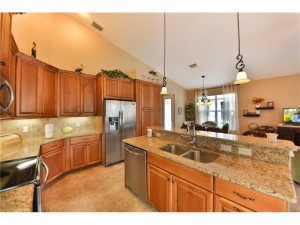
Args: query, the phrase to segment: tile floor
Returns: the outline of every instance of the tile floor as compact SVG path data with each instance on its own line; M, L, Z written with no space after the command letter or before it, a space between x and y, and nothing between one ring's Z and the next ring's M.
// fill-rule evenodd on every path
M146 203L141 200L124 187L124 163L119 163L109 167L99 166L93 166L72 172L61 177L54 181L46 187L43 195L44 211L49 212L152 212L156 210Z
M124 187L124 163L120 163L109 167L99 166L93 166L72 172L59 178L46 187L43 195L44 203L44 211L49 212L153 212L157 211L148 204L141 200ZM290 212L300 212L300 184L295 183L295 188L298 199L298 203L294 204L290 202L289 206Z

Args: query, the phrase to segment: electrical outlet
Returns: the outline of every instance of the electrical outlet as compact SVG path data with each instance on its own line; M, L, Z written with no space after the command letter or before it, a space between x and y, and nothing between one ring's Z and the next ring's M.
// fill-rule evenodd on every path
M231 145L227 145L221 144L221 150L228 152L231 152L232 150L232 146Z
M76 127L79 128L80 126L80 122L78 120L76 123Z
M161 134L160 133L156 133L157 138L158 137L161 137Z
M239 147L238 150L239 154L243 155L252 156L252 150L247 148L243 148Z
M28 127L29 126L25 125L23 127L23 132L26 133L28 132Z

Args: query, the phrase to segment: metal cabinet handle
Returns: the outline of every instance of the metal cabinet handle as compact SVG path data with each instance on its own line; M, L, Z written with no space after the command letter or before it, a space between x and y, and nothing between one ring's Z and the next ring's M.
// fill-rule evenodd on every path
M5 107L1 102L0 104L0 108L4 111L6 112L11 105L14 99L14 95L12 89L12 88L6 79L5 81L3 81L0 85L0 92L5 86L8 90L9 94L9 101Z
M6 66L6 65L5 61L0 61L0 65L2 66Z
M240 209L234 206L233 209L237 212L242 212Z
M170 178L167 178L167 181L170 181Z
M144 154L134 152L130 150L126 147L125 148L126 150L132 154L139 156L143 156Z
M242 195L235 191L233 191L233 195L234 194L243 199L249 201L253 201L254 203L255 199L253 198L249 198Z
M45 174L44 180L41 186L41 188L42 190L47 180L49 174L49 170L47 165L45 164L47 163L42 162L42 166L44 167L46 171L46 176Z

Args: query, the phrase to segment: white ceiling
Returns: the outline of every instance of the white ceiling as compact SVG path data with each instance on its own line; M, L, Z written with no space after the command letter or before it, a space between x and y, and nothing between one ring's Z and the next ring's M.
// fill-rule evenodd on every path
M237 13L166 13L166 77L183 87L187 89L193 89L202 88L202 75L205 75L205 88L220 86L234 82L237 71L235 67L237 62L236 57L238 53ZM300 13L240 13L240 33L241 53L244 57L245 70L251 80L256 80L279 76L300 74ZM163 13L100 13L72 14L68 15L121 48L144 63L163 74L163 22L164 24ZM100 32L90 25L93 20L103 27L104 31ZM187 66L196 62L199 67L192 69Z

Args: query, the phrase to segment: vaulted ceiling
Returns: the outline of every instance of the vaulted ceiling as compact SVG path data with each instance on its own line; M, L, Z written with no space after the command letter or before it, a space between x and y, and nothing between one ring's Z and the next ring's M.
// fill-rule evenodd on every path
M220 86L234 82L237 71L235 67L237 62L236 57L238 53L237 13L166 13L166 77L187 89L195 89L203 87L201 75L205 75L205 88ZM300 74L300 13L240 13L240 35L241 53L244 57L245 70L251 80L256 80L280 76ZM68 15L87 27L162 74L163 74L164 24L163 13L77 13L68 13ZM91 26L92 20L104 28L101 32ZM195 63L199 66L192 69L188 66Z

